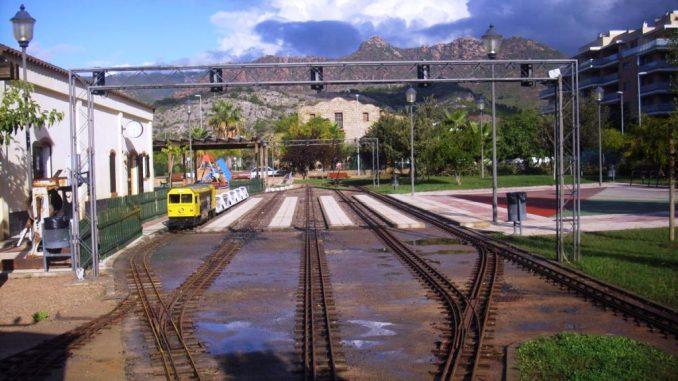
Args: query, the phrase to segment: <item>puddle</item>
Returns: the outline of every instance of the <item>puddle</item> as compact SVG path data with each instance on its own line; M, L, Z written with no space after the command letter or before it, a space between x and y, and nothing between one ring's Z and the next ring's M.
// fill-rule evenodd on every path
M363 340L342 340L341 343L345 346L349 346L358 349L366 349L374 347L381 344L382 343L377 341Z
M224 354L242 352L256 352L268 350L272 347L271 343L277 341L291 341L292 339L288 334L281 332L275 331L259 326L254 326L251 322L245 321L235 321L228 323L197 322L197 327L206 331L206 335L200 335L208 341L211 354Z
M393 323L385 322L374 321L364 320L349 320L349 323L356 324L364 327L369 330L365 333L360 335L360 337L388 336L395 336L397 332L384 328L393 325Z
M409 244L415 246L423 246L442 245L446 245L461 244L460 240L455 238L441 237L433 237L429 238L425 238L409 241Z
M519 329L525 331L538 331L549 330L550 326L547 322L526 322L519 325Z

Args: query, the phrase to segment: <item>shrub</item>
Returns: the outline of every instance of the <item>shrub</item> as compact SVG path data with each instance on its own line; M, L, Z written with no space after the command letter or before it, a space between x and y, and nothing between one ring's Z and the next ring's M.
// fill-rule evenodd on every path
M32 316L34 323L37 323L48 318L49 317L48 312L44 311L37 311L39 312L35 312Z

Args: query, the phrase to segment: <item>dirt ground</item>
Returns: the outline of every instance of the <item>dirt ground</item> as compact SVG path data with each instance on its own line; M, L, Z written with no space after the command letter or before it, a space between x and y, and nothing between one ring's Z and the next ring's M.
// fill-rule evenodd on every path
M30 348L44 341L74 328L112 310L118 303L114 290L112 276L104 275L96 280L77 281L72 274L68 273L63 275L42 277L9 279L0 289L0 357L3 358ZM54 370L48 379L61 380L68 379L109 380L124 378L124 369L122 340L119 325L103 331L85 346L74 351L64 367ZM39 311L47 312L50 317L37 323L33 323L32 314Z

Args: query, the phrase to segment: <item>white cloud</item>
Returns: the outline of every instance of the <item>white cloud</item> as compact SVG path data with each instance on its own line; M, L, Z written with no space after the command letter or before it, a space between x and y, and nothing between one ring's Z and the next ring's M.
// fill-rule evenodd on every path
M388 29L393 34L393 22L404 23L406 30L400 30L399 43L409 46L441 42L416 32L417 30L442 23L450 23L469 16L466 0L292 0L268 0L254 8L238 11L219 11L211 16L210 20L218 29L221 36L218 41L218 50L234 60L244 56L275 54L283 50L284 41L266 42L254 30L257 24L267 20L286 22L327 21L341 21L355 26L363 30L378 34L383 26L385 35ZM210 57L208 52L194 59L202 62Z

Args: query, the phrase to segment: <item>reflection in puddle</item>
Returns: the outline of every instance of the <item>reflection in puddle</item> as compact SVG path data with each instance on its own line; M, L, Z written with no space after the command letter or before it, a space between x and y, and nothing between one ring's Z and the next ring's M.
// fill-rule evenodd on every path
M253 352L262 351L270 348L272 342L279 341L292 341L291 337L287 334L281 332L275 331L259 326L253 326L251 322L245 321L235 321L228 323L197 322L198 329L208 331L202 337L208 341L211 354L221 354L239 352Z
M385 328L394 324L388 322L384 322L364 320L349 320L350 323L356 324L364 327L368 329L368 331L360 336L362 337L385 336L391 336L396 335L396 332Z
M348 346L353 347L357 349L366 349L371 348L380 344L382 344L381 343L377 341L363 340L342 340L341 342L344 346Z
M409 244L416 246L422 246L441 245L445 245L462 244L459 240L455 238L443 237L433 237L429 238L425 238L409 241Z

